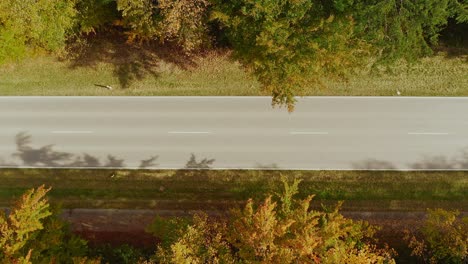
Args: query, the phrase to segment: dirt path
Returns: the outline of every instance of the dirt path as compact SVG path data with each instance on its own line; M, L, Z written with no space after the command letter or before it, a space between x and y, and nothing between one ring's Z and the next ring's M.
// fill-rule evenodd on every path
M65 209L63 213L63 218L71 223L72 230L90 240L91 243L100 243L104 242L114 244L128 243L137 246L153 247L157 240L153 237L145 232L145 229L157 215L164 217L187 216L195 211L171 210L134 210L112 209ZM422 224L426 214L425 212L349 212L343 211L342 214L347 217L357 220L364 220L374 225L382 226L382 228L377 235L390 244L396 244L401 242L402 232L404 229L415 230ZM208 214L223 214L219 211L213 211ZM468 215L468 211L461 214Z

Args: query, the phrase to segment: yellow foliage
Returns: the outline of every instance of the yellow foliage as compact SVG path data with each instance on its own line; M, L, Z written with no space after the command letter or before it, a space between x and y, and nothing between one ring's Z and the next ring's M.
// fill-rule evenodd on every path
M162 263L289 263L395 263L392 256L395 252L387 248L379 249L371 242L375 229L363 222L355 222L342 216L338 211L341 203L329 212L310 210L310 205L313 195L301 200L291 198L298 192L297 187L299 180L290 185L283 179L285 183L285 191L280 196L280 205L270 196L257 206L252 199L248 200L243 209L236 209L232 211L231 218L227 223L220 220L208 219L206 215L195 216L194 223L186 229L181 230L181 235L169 249L159 249L157 254Z
M21 253L23 248L34 232L43 229L42 220L52 214L49 209L49 205L45 197L50 188L46 188L42 185L36 189L32 189L25 193L18 201L12 209L7 218L5 214L0 214L0 256L4 258L3 260L0 258L0 261L9 261L16 263L29 263L29 259L31 255L31 250L25 256Z

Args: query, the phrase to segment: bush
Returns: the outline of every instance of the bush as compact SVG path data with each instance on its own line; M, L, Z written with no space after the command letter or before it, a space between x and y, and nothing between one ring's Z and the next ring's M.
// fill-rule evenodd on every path
M455 211L448 211L441 209L429 209L427 218L418 236L411 236L408 232L405 238L409 243L409 246L412 250L412 255L417 256L429 263L466 263L468 260L468 217L459 218L459 212Z
M309 208L313 195L301 201L293 198L298 191L299 180L290 185L284 179L285 191L280 196L278 202L274 202L271 196L267 198L257 206L250 199L242 210L234 210L229 220L213 219L203 214L194 215L193 223L178 230L178 237L170 246L159 246L156 256L158 263L395 263L392 257L393 251L388 249L378 249L373 242L373 237L375 229L364 222L347 219L338 213L339 205L331 211L316 211Z

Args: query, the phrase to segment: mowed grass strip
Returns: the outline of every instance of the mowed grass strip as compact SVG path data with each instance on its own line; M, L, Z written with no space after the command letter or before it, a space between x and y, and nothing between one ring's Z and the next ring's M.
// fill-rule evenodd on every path
M228 53L211 53L201 57L194 58L190 66L181 66L155 58L151 65L142 66L138 61L116 62L103 59L91 64L84 64L74 65L74 61L60 60L51 56L45 56L27 59L16 64L0 65L0 95L9 96L21 95L40 96L219 96L261 95L258 82L243 71L240 64L229 59ZM109 90L98 85L110 85L113 89Z
M222 210L244 202L248 198L260 199L266 196L281 191L281 176L303 179L299 194L303 197L312 194L316 195L314 206L333 204L340 200L345 200L343 210L409 210L424 210L429 207L438 207L468 211L468 172L420 172L376 171L283 171L213 170L194 171L186 170L138 170L113 170L25 169L1 169L0 174L0 206L5 206L18 197L27 189L43 184L54 187L50 194L51 201L60 203L67 208L128 208L172 210Z

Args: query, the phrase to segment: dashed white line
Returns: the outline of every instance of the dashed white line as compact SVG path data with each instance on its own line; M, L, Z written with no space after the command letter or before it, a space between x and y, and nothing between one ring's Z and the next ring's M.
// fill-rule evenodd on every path
M172 134L211 134L211 132L203 131L170 131L167 133Z
M51 131L51 133L56 134L90 134L95 132L92 131Z
M327 132L317 132L301 131L293 131L289 133L292 135L325 135L330 133Z
M447 135L450 133L442 132L408 132L408 135Z

